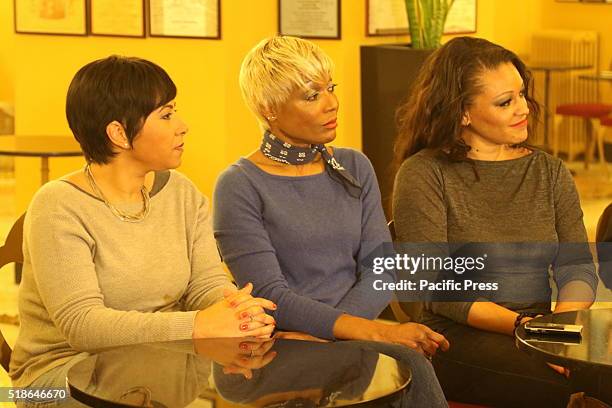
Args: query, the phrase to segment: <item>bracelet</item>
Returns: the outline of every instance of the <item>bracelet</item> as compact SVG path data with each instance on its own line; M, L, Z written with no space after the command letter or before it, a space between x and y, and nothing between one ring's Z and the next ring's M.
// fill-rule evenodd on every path
M520 325L522 321L525 317L529 317L534 318L542 314L531 312L520 312L517 316L514 323L514 328L516 329Z

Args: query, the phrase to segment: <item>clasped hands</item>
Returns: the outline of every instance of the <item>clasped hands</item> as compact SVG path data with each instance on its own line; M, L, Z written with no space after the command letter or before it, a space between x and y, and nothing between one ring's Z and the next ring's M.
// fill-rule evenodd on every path
M224 299L205 309L198 311L194 324L193 338L220 338L243 337L269 338L276 327L274 318L266 313L265 310L276 310L276 305L267 299L255 298L251 295L254 286L249 282L244 288L234 291L228 289L224 290Z

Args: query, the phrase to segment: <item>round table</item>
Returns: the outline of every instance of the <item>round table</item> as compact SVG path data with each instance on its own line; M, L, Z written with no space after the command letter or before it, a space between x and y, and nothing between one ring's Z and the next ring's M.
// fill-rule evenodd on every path
M532 320L534 322L541 322L583 325L581 336L561 335L536 335L525 332L524 325L518 327L515 334L517 347L539 359L569 368L575 383L579 384L583 381L587 387L595 390L596 397L612 405L612 309L590 309L554 314L540 317Z
M45 136L39 135L35 136L19 135L2 135L0 138L0 156L21 157L40 157L41 161L41 186L49 181L49 157L75 157L82 156L82 152L79 145L72 136ZM21 280L21 264L15 264L15 283L19 284Z
M11 135L9 136L0 136L0 155L18 157L41 157L41 185L49 181L49 157L73 157L82 156L82 152L79 145L72 136L31 136L21 135L15 136Z
M408 366L389 356L381 354L359 342L334 342L324 343L294 340L277 339L272 343L266 343L262 340L228 339L203 340L156 343L117 348L95 353L72 366L66 377L72 398L92 407L119 407L140 406L163 407L253 407L257 406L328 407L356 406L363 407L400 406L411 380L411 372ZM250 376L225 373L224 367L237 366L250 368ZM251 349L254 343L258 349L252 353L240 345L247 341Z
M612 309L590 309L554 314L540 317L533 320L533 322L561 323L583 325L582 336L550 335L535 335L527 333L522 325L516 330L516 343L519 348L534 356L556 364L562 365L569 368L600 367L612 369Z

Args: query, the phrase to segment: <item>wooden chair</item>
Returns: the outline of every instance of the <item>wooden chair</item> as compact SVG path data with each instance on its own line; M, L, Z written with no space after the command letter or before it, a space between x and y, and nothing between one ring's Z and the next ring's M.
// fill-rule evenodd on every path
M0 329L0 364L7 373L8 373L9 369L9 364L12 351L10 347L4 338Z
M4 244L0 249L0 267L1 267L9 263L23 263L23 254L22 250L23 236L23 224L25 216L25 212L14 224L9 232L9 233Z
M612 220L612 204L609 204L603 212L599 219L596 231L596 243L599 268L599 276L601 280L607 288L612 289Z
M23 238L23 224L25 213L13 224L4 244L0 249L0 268L5 265L11 263L16 263L23 264L23 258L22 246ZM9 367L9 363L12 350L6 341L0 330L0 364L8 373Z
M603 165L605 162L601 145L603 143L599 138L599 133L596 129L598 124L597 121L601 118L606 116L612 112L612 105L597 103L578 103L576 104L569 104L559 105L556 109L554 120L553 151L553 156L558 156L560 126L563 117L573 117L582 119L585 127L586 139L584 154L584 164L587 169L591 160L592 152L597 144L599 155L599 160ZM575 143L570 136L568 155L568 161L573 161L575 154Z
M599 154L599 160L605 171L608 177L608 171L605 160L603 149L603 133L601 129L598 129L598 120L612 114L612 105L604 103L569 103L556 106L554 119L553 152L554 156L558 156L560 125L563 117L572 117L582 119L586 133L586 142L584 145L584 161L585 169L588 169L589 162L591 161L594 148L597 147ZM570 134L568 149L568 161L573 161L575 153L575 142ZM602 122L600 126L606 126ZM610 67L612 70L612 62Z
M390 305L389 305L397 321L401 323L410 322L418 322L421 320L424 304L423 302L407 302L391 301ZM393 242L396 238L396 234L394 226L394 220L388 221L388 226Z
M604 171L607 178L611 176L608 168L608 164L605 159L604 146L604 137L607 130L612 128L612 116L606 116L600 118L599 123L599 128L597 132L597 143L598 149L600 153L600 161L604 167Z
M605 209L600 217L598 221L596 232L596 242L612 242L612 224L610 220L612 216L612 202Z

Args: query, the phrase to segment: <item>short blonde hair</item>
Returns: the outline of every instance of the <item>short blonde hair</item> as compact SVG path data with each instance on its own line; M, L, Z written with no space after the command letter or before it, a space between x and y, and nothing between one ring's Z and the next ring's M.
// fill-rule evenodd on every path
M296 89L306 89L308 82L319 80L327 76L331 78L333 63L320 47L313 43L299 38L288 36L275 36L262 41L249 51L242 63L239 79L240 86L243 97L250 110L255 114L263 129L269 129L268 121L265 114L274 110L287 101L292 92Z

